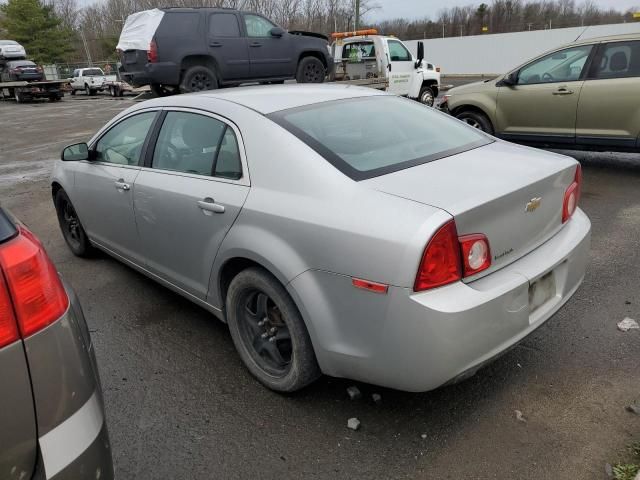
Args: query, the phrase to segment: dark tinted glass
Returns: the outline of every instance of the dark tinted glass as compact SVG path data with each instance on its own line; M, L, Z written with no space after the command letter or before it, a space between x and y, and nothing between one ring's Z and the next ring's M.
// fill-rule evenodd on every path
M158 137L153 157L152 167L158 169L169 170L202 175L211 175L218 148L226 126L224 123L211 117L185 112L169 112L166 116Z
M160 24L157 31L157 36L176 37L192 37L197 35L198 24L199 20L199 13L181 12L167 12Z
M629 42L614 42L602 45L600 52L597 57L594 66L591 70L590 78L601 79L636 77L640 76L640 41L633 41Z
M16 228L2 209L0 207L0 243L9 239L13 237L17 232Z
M242 175L241 161L236 136L231 128L227 128L221 143L219 153L216 162L214 175L218 177L233 179L239 179Z
M235 14L227 13L218 13L210 16L209 27L209 32L211 36L220 37L239 37L240 35L239 25Z
M344 173L357 181L435 160L492 142L491 138L449 116L410 100L385 95L322 103L276 112L268 116L301 139Z

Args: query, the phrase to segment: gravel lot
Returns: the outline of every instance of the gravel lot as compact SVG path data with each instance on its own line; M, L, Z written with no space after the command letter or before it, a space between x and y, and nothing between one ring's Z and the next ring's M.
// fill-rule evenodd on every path
M345 389L354 383L326 377L297 395L283 396L269 392L251 379L236 355L226 327L203 310L106 256L86 261L74 257L66 247L57 226L47 177L64 144L85 140L115 114L133 103L131 99L89 98L80 95L55 104L42 103L21 105L0 101L0 200L39 235L59 269L75 288L83 304L94 341L101 373L116 471L119 479L262 478L408 478L451 479L603 479L605 462L614 460L632 438L640 439L640 419L623 408L640 396L640 331L619 332L615 324L626 316L640 320L640 155L570 153L584 164L583 208L594 222L591 264L583 286L565 308L526 341L464 383L423 394L410 394L359 384L363 399L350 401ZM363 423L357 432L346 429L349 417L357 417ZM381 393L383 403L375 405L370 394ZM526 421L517 420L515 410L521 411Z

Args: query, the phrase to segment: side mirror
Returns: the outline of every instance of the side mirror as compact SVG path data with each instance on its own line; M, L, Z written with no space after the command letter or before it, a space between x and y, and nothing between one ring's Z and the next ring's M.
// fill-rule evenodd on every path
M284 35L285 31L285 30L279 27L273 27L269 32L271 36L280 38L281 37Z
M496 83L496 86L500 87L501 86L513 86L517 84L518 78L518 72L512 72Z
M424 43L420 40L417 44L417 59L415 63L415 68L419 68L421 65L422 61L424 58Z
M64 161L74 161L89 160L89 154L88 145L85 143L79 143L77 144L70 145L64 148L61 155L61 159Z

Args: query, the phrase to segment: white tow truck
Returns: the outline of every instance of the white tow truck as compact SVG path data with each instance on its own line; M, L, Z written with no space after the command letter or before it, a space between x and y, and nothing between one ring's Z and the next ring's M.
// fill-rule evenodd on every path
M379 35L375 29L357 31L333 33L331 49L335 64L331 80L339 83L360 85L387 91L416 100L431 107L440 90L440 71L434 65L424 60L424 44L418 41L417 58L413 56L405 44L396 37Z

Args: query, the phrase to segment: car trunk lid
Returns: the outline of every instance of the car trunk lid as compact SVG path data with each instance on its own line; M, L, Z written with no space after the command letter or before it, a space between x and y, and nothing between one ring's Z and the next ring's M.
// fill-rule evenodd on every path
M530 252L550 238L561 228L564 193L575 177L576 162L569 157L512 145L498 141L480 148L364 181L377 190L445 210L454 217L459 235L479 233L486 235L491 249L492 263L490 268L467 279L473 280L505 266Z

